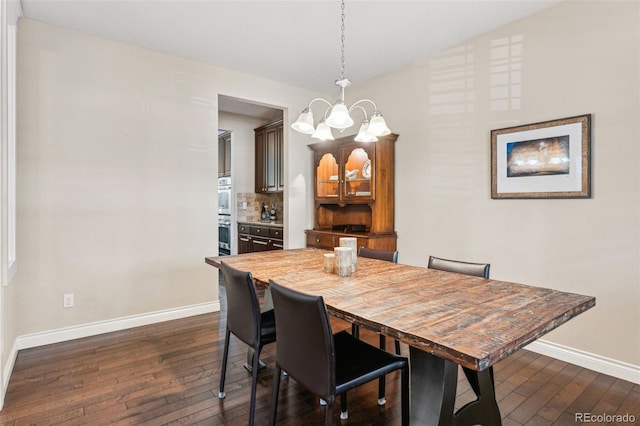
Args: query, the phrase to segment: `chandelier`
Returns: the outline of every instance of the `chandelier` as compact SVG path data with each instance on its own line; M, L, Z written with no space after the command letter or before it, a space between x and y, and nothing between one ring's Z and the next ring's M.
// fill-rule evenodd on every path
M350 113L357 109L363 112L364 117L355 140L361 142L374 142L378 140L377 136L383 136L391 133L375 102L369 99L360 99L347 108L345 101L345 88L351 84L350 80L344 77L345 63L344 45L345 37L345 2L341 0L341 76L335 83L340 89L340 98L333 104L322 98L313 98L291 127L298 132L311 135L312 138L323 140L334 140L331 128L342 132L355 124ZM314 102L320 102L328 105L324 112L323 117L316 128L311 107ZM373 106L373 111L369 117L367 111L363 105Z

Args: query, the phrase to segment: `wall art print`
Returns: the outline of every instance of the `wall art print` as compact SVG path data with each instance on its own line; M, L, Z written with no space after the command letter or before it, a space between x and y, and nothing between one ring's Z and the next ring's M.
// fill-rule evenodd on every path
M591 114L506 128L491 131L491 198L496 199L533 198L591 198L590 177Z

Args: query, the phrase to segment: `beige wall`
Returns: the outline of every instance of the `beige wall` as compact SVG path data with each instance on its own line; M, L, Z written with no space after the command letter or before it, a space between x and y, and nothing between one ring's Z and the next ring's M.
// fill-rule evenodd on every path
M393 132L399 133L396 162L396 223L400 261L424 266L429 255L491 263L491 277L596 296L598 306L546 336L548 341L640 367L640 179L639 175L640 59L640 2L562 2L556 7L471 40L445 52L404 67L384 77L355 87L348 94L352 100L367 96L376 100ZM577 115L592 113L592 199L568 200L492 200L490 196L490 130ZM502 76L492 72L492 59L498 60L503 52L491 48L506 40L515 41L513 63L520 65L520 91L514 86L513 107L505 108L491 82L502 82Z
M208 303L217 301L217 273L204 262L204 257L217 254L217 100L219 94L250 100L296 111L310 99L320 94L29 20L19 21L18 146L18 272L5 293L5 315L2 319L6 331L4 364L16 337L116 319ZM286 154L302 161L289 161L285 174L293 203L285 212L289 248L304 245L303 229L310 225L308 151L303 136L285 137ZM75 294L75 308L62 309L63 293Z

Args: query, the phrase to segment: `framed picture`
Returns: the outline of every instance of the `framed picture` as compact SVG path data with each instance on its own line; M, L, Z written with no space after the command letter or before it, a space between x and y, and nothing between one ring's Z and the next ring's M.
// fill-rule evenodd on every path
M590 177L590 130L591 114L573 117L495 130L491 130L491 198L496 199L533 198L591 198Z

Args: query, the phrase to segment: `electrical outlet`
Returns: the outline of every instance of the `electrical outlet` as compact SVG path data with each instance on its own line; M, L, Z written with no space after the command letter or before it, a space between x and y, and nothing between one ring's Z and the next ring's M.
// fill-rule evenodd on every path
M63 299L63 307L66 308L70 308L74 306L74 297L73 293L68 293L70 294L64 294Z
M242 203L242 209L245 210L247 209L247 203L248 202L244 201Z

